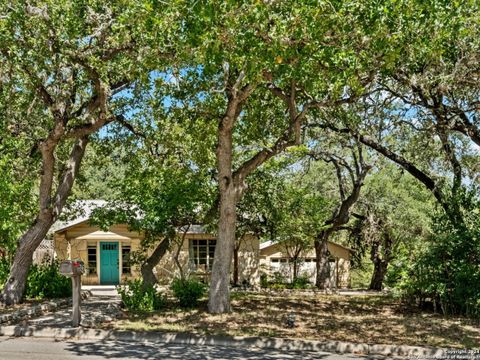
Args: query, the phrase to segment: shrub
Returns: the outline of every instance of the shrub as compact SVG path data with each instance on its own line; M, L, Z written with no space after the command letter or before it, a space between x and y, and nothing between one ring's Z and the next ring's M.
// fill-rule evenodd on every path
M303 275L304 276L300 276L293 280L293 281L288 287L292 289L306 289L310 287L310 282L308 277Z
M284 274L280 272L276 271L278 272L274 272L273 275L272 283L280 284L284 284L287 283L287 280Z
M287 285L282 283L274 283L269 285L269 288L276 290L283 290L287 288Z
M261 288L267 288L269 284L268 279L268 278L267 274L263 273L260 276L260 284Z
M415 302L423 307L431 305L434 310L439 310L446 315L465 315L478 318L480 317L480 263L480 247L479 236L475 237L466 232L452 232L444 234L438 233L421 252L415 262L410 267L406 277L399 282L398 287L402 292L403 297L411 303Z
M195 279L185 279L175 278L170 287L175 297L178 301L180 306L186 308L190 308L198 306L198 301L206 292L206 285Z
M58 260L51 262L48 260L40 265L32 265L29 272L26 285L25 297L30 298L42 299L47 298L57 298L68 297L72 295L72 290L71 279L60 274L58 270L59 266Z
M455 224L445 215L437 215L434 219L433 227L435 232L434 236L426 242L417 257L408 267L398 283L397 287L404 298L410 302L419 304L423 307L432 307L446 315L466 315L470 317L480 318L480 200L472 199L465 196L461 204L464 209L463 223Z
M162 309L165 305L165 299L163 295L157 291L153 285L144 285L142 280L134 280L132 281L127 281L125 285L119 286L117 287L117 291L120 295L124 305L129 311L138 312L150 312Z

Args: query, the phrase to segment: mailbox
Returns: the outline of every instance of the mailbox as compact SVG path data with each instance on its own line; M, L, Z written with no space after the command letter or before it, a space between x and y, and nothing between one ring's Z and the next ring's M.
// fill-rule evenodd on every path
M72 325L77 328L80 324L81 318L80 303L81 305L81 275L83 275L85 270L84 266L84 262L80 260L66 260L61 262L59 266L59 273L65 276L71 277L72 281L72 305L73 309L72 314Z
M60 274L67 276L76 276L83 275L85 270L84 266L84 262L80 260L65 260L60 263L60 265L59 270Z

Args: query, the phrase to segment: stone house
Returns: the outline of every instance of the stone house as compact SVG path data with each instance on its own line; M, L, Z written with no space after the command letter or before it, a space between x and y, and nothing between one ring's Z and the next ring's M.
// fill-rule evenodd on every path
M107 232L89 223L89 216L93 208L100 206L105 203L101 201L83 201L83 214L70 221L56 224L53 229L53 237L55 256L58 260L73 259L80 259L84 261L87 273L82 278L82 283L90 285L103 284L120 284L127 280L139 278L140 274L138 266L131 264L131 255L140 250L141 242L144 237L142 233L130 230L126 224L112 225ZM203 279L208 280L213 262L216 239L214 235L208 233L199 225L193 225L186 232L178 231L177 240L154 269L160 283L167 283L180 273L175 260L177 253L179 262L183 272L191 274ZM239 282L248 283L254 285L259 281L258 267L259 261L259 243L258 238L248 235L240 243L238 254L238 268Z

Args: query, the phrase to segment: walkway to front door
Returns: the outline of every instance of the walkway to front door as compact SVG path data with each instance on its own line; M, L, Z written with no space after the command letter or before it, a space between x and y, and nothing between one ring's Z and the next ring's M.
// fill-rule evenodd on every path
M117 242L100 242L100 284L104 285L114 285L119 284L119 247Z

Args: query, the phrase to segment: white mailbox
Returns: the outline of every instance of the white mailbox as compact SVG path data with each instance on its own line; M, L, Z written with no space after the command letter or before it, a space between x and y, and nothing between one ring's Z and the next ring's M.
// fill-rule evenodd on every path
M84 262L80 260L65 260L60 263L60 265L59 270L60 274L71 277L74 276L78 276L83 275L85 271Z
M81 275L83 275L85 271L84 262L80 260L65 260L60 263L59 267L59 271L62 275L70 277L72 280L72 303L73 307L72 316L72 325L75 327L79 327L81 320L80 303L81 305Z

